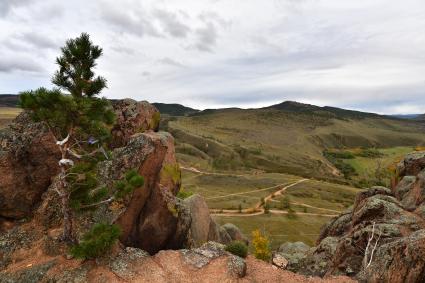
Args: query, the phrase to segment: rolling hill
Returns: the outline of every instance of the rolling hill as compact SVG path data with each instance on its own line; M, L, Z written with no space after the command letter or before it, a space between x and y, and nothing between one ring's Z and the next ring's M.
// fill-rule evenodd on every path
M294 174L300 176L330 179L341 179L336 169L323 154L325 149L366 148L386 148L403 146L411 148L424 145L425 141L425 131L424 124L418 121L329 107L321 107L293 102L285 102L280 104L260 109L240 109L236 108L204 110L185 117L175 117L168 119L165 125L176 138L177 150L181 162L186 165L210 170L227 171L260 169L269 172L274 172Z
M13 94L0 94L0 107L16 107L18 102L18 96Z

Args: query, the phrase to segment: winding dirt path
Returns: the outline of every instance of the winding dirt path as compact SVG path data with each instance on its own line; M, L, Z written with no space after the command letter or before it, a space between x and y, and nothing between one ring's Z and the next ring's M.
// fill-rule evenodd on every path
M280 184L262 189L260 189L242 192L229 194L220 196L205 198L207 200L226 198L232 196L244 195L257 192L265 191L281 187L283 187L277 191L271 193L264 198L264 202L260 202L256 203L254 207L243 209L241 211L237 210L221 209L210 209L211 215L218 216L228 216L247 217L265 214L264 204L270 201L275 201L274 198L278 196L282 196L287 189L306 181L311 179L302 179L295 182L289 184L285 183ZM333 217L337 216L342 212L335 210L317 207L302 203L295 202L291 202L291 204L297 205L320 210L336 213L337 214L326 214L316 213L300 212L296 212L296 214L301 215L319 216L328 217ZM233 176L240 177L250 175L252 174L228 174L224 173L204 172L197 169L193 167L185 167L181 166L180 168L184 170L199 174L208 175ZM268 213L275 214L288 214L288 211L270 209Z

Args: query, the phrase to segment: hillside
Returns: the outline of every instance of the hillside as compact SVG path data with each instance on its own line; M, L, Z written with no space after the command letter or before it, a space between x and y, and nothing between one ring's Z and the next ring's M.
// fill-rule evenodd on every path
M180 104L176 104L156 103L151 103L161 112L159 113L164 114L172 116L185 116L199 112L199 110L184 106Z
M16 107L18 102L18 96L13 94L0 94L0 107Z
M178 157L184 165L218 171L259 169L269 172L289 173L300 176L333 179L339 179L337 170L323 155L324 149L338 149L362 147L367 148L375 147L384 148L403 146L412 148L423 145L425 141L425 132L423 124L417 121L330 107L320 107L291 102L284 103L260 109L240 109L234 108L214 110L204 110L188 117L177 117L167 122L168 129L176 138Z

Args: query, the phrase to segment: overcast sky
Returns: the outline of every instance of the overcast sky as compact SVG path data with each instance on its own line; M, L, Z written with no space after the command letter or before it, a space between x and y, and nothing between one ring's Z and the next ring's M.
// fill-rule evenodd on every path
M78 36L82 32L88 32L94 42L104 48L104 55L99 61L97 73L107 78L109 87L103 94L110 98L122 98L127 97L154 102L179 103L196 108L237 107L257 107L292 100L319 105L327 105L383 113L425 113L425 0L166 0L75 0L71 1L51 0L0 0L0 93L14 93L43 86L51 87L50 78L56 68L54 61L66 39Z

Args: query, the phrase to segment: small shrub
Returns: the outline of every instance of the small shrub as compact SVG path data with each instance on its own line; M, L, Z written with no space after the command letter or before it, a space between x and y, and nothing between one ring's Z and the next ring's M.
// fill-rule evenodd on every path
M280 205L282 210L288 209L292 206L290 204L290 200L289 196L284 196L284 197L281 201Z
M359 153L357 155L362 157L371 158L376 158L383 157L384 155L384 154L380 152L375 148L371 148L373 149L364 149Z
M346 151L333 151L325 150L323 153L324 156L328 159L354 159L355 157L353 153Z
M79 244L75 245L71 248L71 255L76 258L85 259L95 258L100 256L109 251L112 246L118 239L121 233L120 227L116 225L102 224L100 223L93 226L93 228L84 235L82 240Z
M193 192L187 191L182 188L181 188L179 192L177 193L177 197L181 199L185 199L193 195Z
M244 243L240 241L233 241L227 245L225 249L227 251L237 256L244 258L246 258L246 257L248 253L248 246Z
M271 260L271 251L269 239L264 235L257 229L252 232L252 243L254 251L254 256L258 259L262 260L267 261L267 262Z
M288 209L287 217L290 219L294 219L297 218L296 211L294 211L294 210L290 208L291 209Z
M264 205L264 212L265 214L269 214L270 212L270 206L268 202L267 201Z

